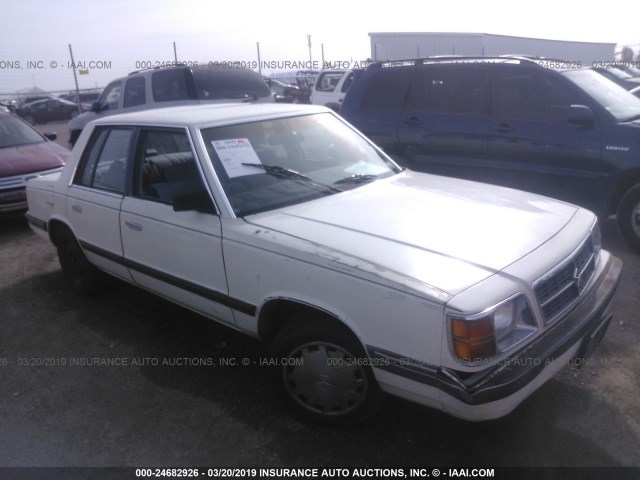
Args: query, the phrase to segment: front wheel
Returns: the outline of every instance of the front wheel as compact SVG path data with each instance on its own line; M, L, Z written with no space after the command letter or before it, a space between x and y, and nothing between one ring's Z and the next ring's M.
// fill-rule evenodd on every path
M66 227L60 232L57 242L57 247L59 259L64 275L73 290L82 295L91 295L99 292L104 287L104 274L88 261L81 248L74 236Z
M367 418L377 410L381 403L382 395L368 362L368 358L356 337L345 329L332 326L329 322L316 318L310 320L303 315L296 318L285 326L272 345L272 352L279 361L279 385L286 403L300 414L317 421L334 424L354 424Z
M640 185L636 185L624 195L619 205L616 217L618 230L621 236L630 247L637 251L640 251Z

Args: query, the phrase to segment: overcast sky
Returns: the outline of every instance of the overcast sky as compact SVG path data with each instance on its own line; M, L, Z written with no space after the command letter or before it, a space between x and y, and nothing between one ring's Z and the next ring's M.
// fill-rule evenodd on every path
M92 68L87 75L78 76L80 88L103 87L111 80L135 70L145 62L173 61L173 42L176 42L178 59L184 61L257 61L256 43L260 43L262 61L305 61L309 59L307 35L311 35L313 60L320 61L322 44L326 61L363 60L370 56L369 32L470 32L577 41L615 43L640 49L640 6L620 0L574 3L551 0L520 2L498 0L441 2L398 0L371 3L337 0L216 1L212 0L2 0L3 21L0 30L0 96L34 86L46 90L73 88L73 74L66 64L70 61L68 44L72 45L76 62L96 62L104 68Z

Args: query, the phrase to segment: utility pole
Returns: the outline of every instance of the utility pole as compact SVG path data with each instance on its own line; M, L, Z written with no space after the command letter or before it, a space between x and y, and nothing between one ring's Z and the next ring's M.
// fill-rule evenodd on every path
M309 57L310 67L309 67L310 69L312 64L312 60L311 45L312 47L311 39L311 35L307 35L308 45L309 53Z
M174 40L173 45L174 55L174 59L176 64L178 63L177 56L176 42Z
M320 68L324 68L326 64L325 63L324 49L324 45L322 42L321 47L321 53L322 67Z
M257 48L258 66L258 72L261 76L261 62L260 49L260 45L258 41L257 44Z
M71 44L68 44L71 59L71 63L73 68L73 72L76 90L76 92L78 100L78 112L80 115L81 111L80 98L79 87L76 72L76 67L73 55Z

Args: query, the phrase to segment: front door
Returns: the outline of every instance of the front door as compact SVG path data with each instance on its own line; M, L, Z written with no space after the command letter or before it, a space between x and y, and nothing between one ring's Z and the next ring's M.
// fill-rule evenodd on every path
M134 280L140 285L209 317L231 324L235 323L230 304L223 258L220 217L213 211L174 211L175 200L207 192L202 174L185 129L142 129L136 150L131 194L122 201L120 224L125 261Z

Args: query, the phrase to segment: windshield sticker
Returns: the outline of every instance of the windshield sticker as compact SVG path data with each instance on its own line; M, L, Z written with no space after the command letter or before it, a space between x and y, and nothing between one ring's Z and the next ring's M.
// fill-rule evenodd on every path
M369 175L379 175L388 171L388 167L370 163L365 161L360 160L360 161L356 163L345 169L345 173L346 172L354 174Z
M238 139L230 139L226 140L212 141L212 144L229 178L232 178L260 173L264 173L254 167L243 165L245 163L261 164L261 161L247 138L240 138Z

